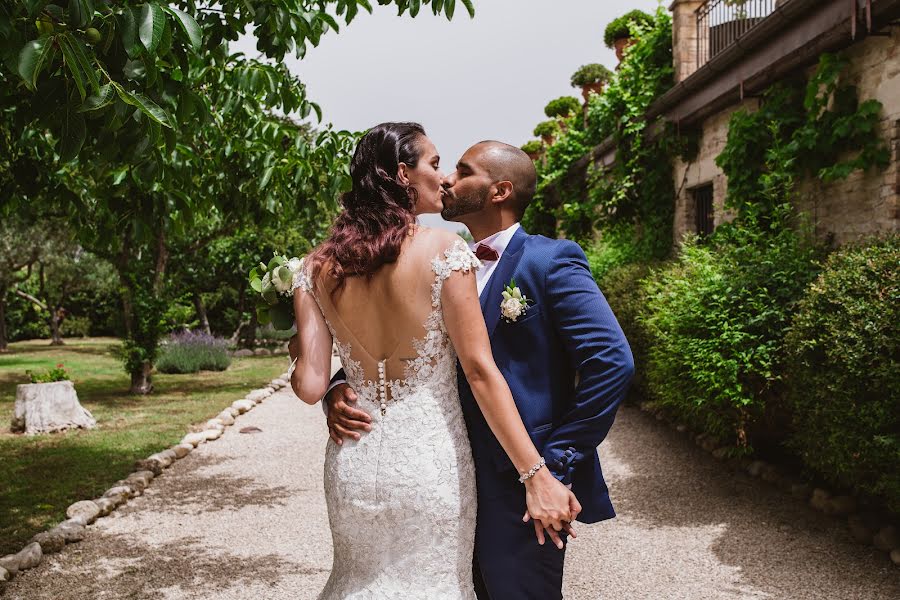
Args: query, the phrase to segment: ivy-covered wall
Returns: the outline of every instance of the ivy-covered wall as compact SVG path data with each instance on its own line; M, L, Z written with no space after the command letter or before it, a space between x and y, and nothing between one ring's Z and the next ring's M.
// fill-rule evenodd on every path
M855 89L859 99L880 101L879 128L872 134L889 144L890 160L885 169L856 170L845 178L827 182L818 177L804 177L799 180L793 205L800 211L808 213L817 238L840 245L880 232L896 232L900 227L898 152L900 142L900 37L869 37L841 54L847 63L841 74L841 84ZM711 183L713 187L716 226L733 217L724 207L728 184L723 172L715 162L725 146L732 114L739 110L756 111L761 99L752 98L708 118L699 127L698 154L689 162L673 156L674 175L677 193L673 226L675 242L679 242L685 234L695 233L693 189ZM812 66L806 73L810 77L817 69Z

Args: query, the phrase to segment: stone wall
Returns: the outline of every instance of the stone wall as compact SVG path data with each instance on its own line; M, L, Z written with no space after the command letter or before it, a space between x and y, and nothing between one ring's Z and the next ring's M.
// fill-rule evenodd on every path
M842 244L880 232L897 232L900 227L900 208L898 204L900 147L900 38L894 37L869 37L845 51L851 64L846 76L858 87L861 100L876 99L884 104L880 135L891 147L891 165L885 170L853 173L848 179L826 184L818 180L803 181L798 188L797 208L808 213L814 225L817 236ZM674 158L675 185L677 192L674 225L674 238L678 243L685 233L694 233L696 228L692 189L712 183L716 226L731 217L723 208L727 187L727 180L714 161L724 147L727 138L729 117L740 108L752 110L757 106L757 100L748 100L704 120L701 126L700 150L694 161L688 164Z

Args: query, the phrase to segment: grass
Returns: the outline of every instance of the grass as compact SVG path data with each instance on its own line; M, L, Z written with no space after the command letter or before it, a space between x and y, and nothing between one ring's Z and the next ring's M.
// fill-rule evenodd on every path
M53 347L44 339L10 344L10 353L0 355L0 556L20 550L30 537L64 520L66 508L75 501L98 497L115 482L131 473L134 461L176 444L192 426L212 418L232 402L286 370L289 360L284 356L235 358L227 371L179 375L153 374L154 394L147 396L133 396L128 393L130 379L109 349L121 342L112 338L85 338L66 342L64 347ZM14 408L16 384L29 383L25 369L42 371L63 362L75 385L81 404L92 413L98 424L97 428L29 437L9 432Z

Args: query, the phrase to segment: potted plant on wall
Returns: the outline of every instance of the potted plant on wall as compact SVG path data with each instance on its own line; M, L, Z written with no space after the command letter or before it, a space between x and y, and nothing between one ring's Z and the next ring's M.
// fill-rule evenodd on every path
M654 21L652 16L640 10L633 10L614 20L608 25L605 31L604 40L605 44L608 48L615 49L617 59L621 62L624 57L624 53L625 49L634 43L636 35L645 28L651 27Z
M576 97L568 96L563 96L549 102L544 109L546 116L552 119L556 119L560 130L565 132L567 128L567 119L581 110L581 104Z
M547 120L549 121L544 121L538 124L533 131L534 135L541 138L546 146L549 146L553 144L555 140L555 136L559 129L557 121L553 120Z
M543 154L543 143L539 140L530 140L524 144L521 148L533 161L539 160Z
M30 435L60 431L77 428L84 428L88 429L96 427L96 422L91 413L80 405L74 385L62 363L44 373L26 372L32 383L18 385L11 428L13 432L23 432Z
M571 83L572 87L580 87L585 104L588 102L590 94L600 94L613 75L612 71L603 65L596 63L581 66L571 77Z

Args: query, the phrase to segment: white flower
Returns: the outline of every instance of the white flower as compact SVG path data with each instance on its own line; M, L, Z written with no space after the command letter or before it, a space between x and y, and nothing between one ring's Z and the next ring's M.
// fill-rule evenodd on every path
M282 265L282 266L275 268L271 273L271 280L277 291L282 293L291 291L293 280L293 274L287 266Z
M515 286L515 281L511 279L510 283L502 293L503 299L501 303L501 312L505 320L509 322L514 322L527 311L528 305L528 298L522 294L519 288Z
M271 281L271 274L268 272L266 272L263 277L261 281L261 288L263 292L264 292L270 288L272 284Z
M511 321L515 321L524 312L524 308L522 304L518 299L512 298L508 298L503 301L501 305L501 312L505 318Z
M295 274L301 270L303 266L303 260L295 257L288 261L287 265L291 272Z

